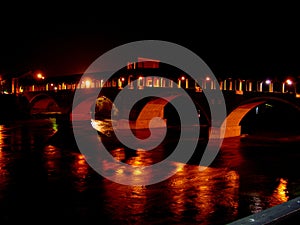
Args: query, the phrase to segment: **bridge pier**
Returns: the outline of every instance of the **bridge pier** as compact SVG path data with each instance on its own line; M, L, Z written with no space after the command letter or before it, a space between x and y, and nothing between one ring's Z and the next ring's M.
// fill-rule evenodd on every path
M238 126L230 126L222 127L224 126L218 127L211 127L209 130L209 132L210 138L214 139L218 139L222 137L225 138L233 137L237 137L241 135L241 126L237 125Z
M232 137L236 137L241 135L241 126L226 126L224 134L224 138Z
M156 117L149 120L138 120L135 122L134 127L136 129L140 129L157 128L161 128L166 127L167 121L164 119L157 117Z

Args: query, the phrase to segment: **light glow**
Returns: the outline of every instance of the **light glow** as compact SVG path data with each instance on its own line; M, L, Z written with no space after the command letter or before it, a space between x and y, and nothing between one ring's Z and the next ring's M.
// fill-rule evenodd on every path
M90 88L91 86L91 81L89 80L85 80L85 86L86 88Z
M271 84L271 80L266 80L265 83L267 84Z
M289 79L287 79L286 82L288 85L292 85L293 82Z
M43 73L38 73L37 76L38 79L45 79L45 77L41 74Z

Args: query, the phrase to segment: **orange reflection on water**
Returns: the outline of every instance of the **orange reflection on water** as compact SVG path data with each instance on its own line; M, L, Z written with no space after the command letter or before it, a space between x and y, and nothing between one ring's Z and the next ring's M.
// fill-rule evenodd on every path
M103 181L104 189L104 195L106 199L104 201L110 203L106 205L106 211L111 212L111 218L114 223L112 224L142 224L146 222L144 218L147 213L146 207L148 202L148 198L147 196L148 192L146 186L121 185L106 179Z
M73 162L72 167L72 171L73 173L76 177L75 186L78 191L83 191L87 188L86 183L86 177L88 173L89 166L86 161L84 155L80 154L76 154L75 156L75 160Z
M112 217L123 222L128 218L137 223L134 224L142 224L149 215L173 215L171 220L178 221L194 221L200 224L210 224L209 220L212 215L225 214L230 218L236 218L238 213L239 199L238 194L240 182L238 172L224 168L214 168L208 167L204 170L199 171L199 166L173 162L174 168L177 172L172 176L164 181L151 185L144 186L122 185L111 181L107 179L104 180L104 195L108 204L106 209L112 213ZM122 180L127 179L138 179L139 175L135 174L134 170L130 173L120 166L119 168L115 168L114 178ZM163 223L164 217L160 217L160 222ZM152 173L160 172L152 170Z
M239 188L239 176L236 171L228 170L225 168L214 168L208 167L203 170L199 171L199 166L191 165L187 165L183 166L178 163L178 172L170 180L168 189L169 189L170 198L172 198L172 203L171 205L172 213L181 219L184 219L186 211L193 209L194 211L193 220L198 221L203 221L211 215L219 210L227 210L232 216L236 216L238 212L238 199L237 195ZM220 187L224 187L221 190Z
M287 186L288 182L286 179L282 178L280 178L279 183L276 189L275 189L273 193L273 197L278 201L278 204L284 203L284 202L288 201L289 197L288 196Z
M2 147L4 144L4 136L3 134L4 130L4 126L2 125L0 125L0 187L6 185L8 174L8 172L6 168L8 162L6 156L4 151L3 153L3 147Z
M8 178L8 172L6 168L8 162L7 161L6 156L5 158L5 153L3 153L1 147L0 149L0 190L4 187L6 186Z
M142 149L138 149L135 151L135 155L133 155L126 160L126 163L135 166L148 166L153 164L153 158L149 156L149 151Z
M117 182L122 183L144 183L148 181L153 176L151 168L145 169L146 166L152 165L153 160L149 156L148 152L142 149L138 149L135 151L127 150L123 148L119 148L110 152L111 154L116 160L121 161L131 166L127 167L121 164L108 162L109 161L103 160L101 162L103 170L112 172L108 177Z
M3 134L4 126L2 125L0 125L0 151L2 148L2 144L4 144L4 139Z
M124 149L122 148L118 148L113 151L111 153L114 158L119 161L123 161L124 160L126 156L125 155Z
M44 148L44 156L46 160L46 167L48 176L51 176L57 174L60 167L59 164L59 159L61 158L61 154L59 150L59 149L54 146L50 145L49 145Z
M129 205L128 208L133 215L142 215L144 212L145 214L145 205L147 201L146 194L146 190L145 186L131 186L130 189L132 201L132 204Z

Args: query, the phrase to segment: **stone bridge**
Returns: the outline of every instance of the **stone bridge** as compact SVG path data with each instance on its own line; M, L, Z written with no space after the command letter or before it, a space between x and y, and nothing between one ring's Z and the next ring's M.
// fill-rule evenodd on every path
M75 90L63 90L24 92L22 95L27 99L28 105L28 111L31 115L50 114L62 115L66 118L77 120L91 120L91 118L105 119L110 117L111 112L115 113L119 120L130 118L131 128L142 129L149 127L149 123L154 116L162 119L151 125L156 126L162 126L163 124L174 125L180 121L171 103L188 97L178 93L177 88L149 88L128 90L127 97L132 95L132 100L140 98L138 102L133 107L129 107L129 103L131 99L119 99L118 104L114 102L120 91L125 89L108 87L102 88L99 94L99 88L77 89L75 94ZM204 91L195 91L195 89L186 89L186 91L194 103L199 115L201 125L211 126L211 115L210 106L217 106L225 100L226 112L226 119L218 122L225 124L222 129L225 133L225 137L239 136L241 133L241 120L251 111L262 105L270 103L280 103L300 111L300 98L297 98L295 93L284 93L245 91L241 93L231 90L222 90L224 99L213 98L207 99ZM149 96L142 99L143 93L148 90L152 90ZM162 93L161 97L156 97L156 93ZM211 93L216 90L210 90Z

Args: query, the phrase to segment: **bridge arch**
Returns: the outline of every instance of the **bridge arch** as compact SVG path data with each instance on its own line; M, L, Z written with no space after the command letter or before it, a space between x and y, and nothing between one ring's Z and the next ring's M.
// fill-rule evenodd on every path
M119 114L119 110L116 106L111 99L103 95L102 95L97 98L95 104L91 106L93 107L91 109L92 117L97 120L101 120L110 119L111 115L112 115L117 118Z
M239 106L232 110L226 118L221 127L224 131L224 137L231 137L240 136L241 134L241 122L244 117L252 110L257 107L261 105L271 101L274 102L282 103L292 107L293 108L298 111L300 111L300 107L296 104L295 103L288 100L276 97L256 97L243 102L239 105Z
M152 123L152 125L158 127L162 127L166 126L166 121L164 118L164 109L168 102L178 96L174 95L166 98L155 98L147 102L141 110L136 120L135 127L137 129L145 129L149 128L149 122L155 117L161 118L162 120L157 120L157 123L155 124Z
M188 96L176 95L171 95L165 98L155 98L148 101L143 107L140 111L140 112L136 120L136 125L134 126L138 129L140 129L149 128L149 124L150 120L154 117L158 117L165 121L161 124L162 120L156 122L158 122L157 127L167 125L173 125L167 121L172 119L171 117L175 116L173 120L177 120L176 124L174 125L178 125L178 121L180 120L177 115L171 114L177 111L172 107L172 101L175 101ZM204 120L206 125L210 126L210 116L206 109L202 106L198 102L194 101L195 106L198 111L199 120L200 122L200 116L201 114L201 119L203 122ZM152 127L156 125L152 123Z
M32 97L29 101L29 111L30 115L41 114L48 114L52 113L56 114L60 114L62 113L62 109L61 108L58 104L54 98L44 93L40 93Z
M104 95L99 95L95 101L94 97L83 98L78 101L75 101L76 105L73 105L73 108L70 113L70 116L72 120L76 120L80 121L84 120L86 121L90 121L91 119L102 120L110 119L112 111L115 116L118 116L119 110L115 105L111 99ZM88 107L88 114L86 110Z
M126 103L124 103L124 106L120 105L116 106L112 100L104 95L100 95L96 100L92 97L84 98L76 102L77 105L73 106L73 109L70 114L71 119L74 120L83 121L81 120L90 121L91 119L100 120L109 120L111 117L111 112L113 112L115 117L120 119L117 126L121 129L123 126L123 119L122 115L128 115L126 110L130 110L129 117L130 127L134 129L149 129L149 122L152 120L151 126L162 127L169 124L167 122L171 115L166 115L166 108L169 108L172 102L184 97L180 95L170 95L164 98L154 97L145 98L140 101L131 109L126 109ZM201 116L203 121L205 121L205 125L209 126L210 120L210 116L206 109L197 102L194 102L196 108ZM154 116L160 118L160 120L156 120L157 124L153 123ZM90 110L86 110L88 106ZM161 122L164 120L166 122Z

